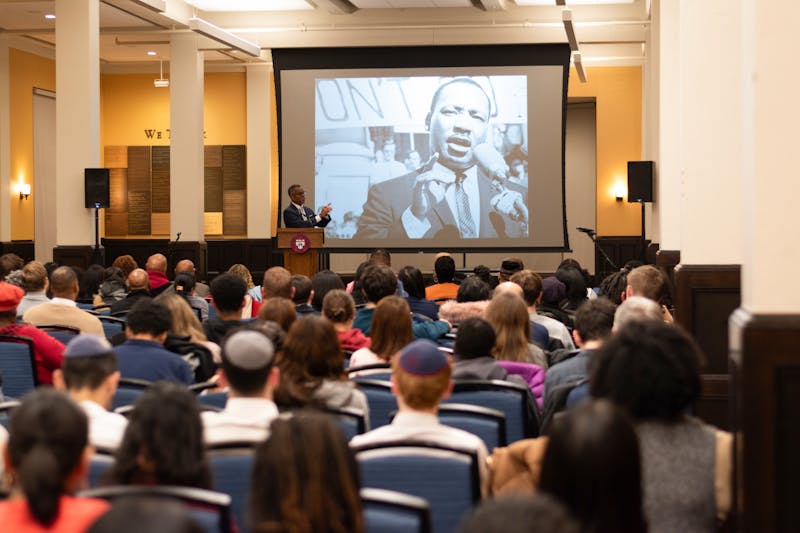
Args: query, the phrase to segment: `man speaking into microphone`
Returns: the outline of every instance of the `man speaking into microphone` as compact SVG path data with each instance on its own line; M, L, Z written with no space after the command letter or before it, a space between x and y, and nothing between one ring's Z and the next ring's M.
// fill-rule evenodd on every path
M305 206L305 192L302 186L298 184L294 184L289 187L288 191L291 201L290 205L285 208L283 212L284 227L289 228L301 228L324 227L331 221L329 213L333 210L330 203L322 207L319 214L315 214L311 208Z
M410 173L372 186L358 223L357 238L446 238L480 239L526 237L529 231L526 189L508 181L508 167L500 154L485 142L490 123L491 101L481 85L469 78L456 78L440 85L433 96L425 124L429 133L430 159L420 168Z

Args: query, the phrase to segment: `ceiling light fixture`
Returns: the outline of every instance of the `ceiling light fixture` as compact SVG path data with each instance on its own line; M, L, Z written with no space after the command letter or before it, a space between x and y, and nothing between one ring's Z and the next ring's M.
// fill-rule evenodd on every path
M44 18L50 20L54 20L56 17L56 15L54 14L48 13L44 15Z
M159 88L169 88L169 79L165 79L163 75L163 60L160 60L160 74L159 79L154 80L154 87Z
M155 51L149 50L151 51L147 51L147 55L150 56L156 56L157 54L157 52Z

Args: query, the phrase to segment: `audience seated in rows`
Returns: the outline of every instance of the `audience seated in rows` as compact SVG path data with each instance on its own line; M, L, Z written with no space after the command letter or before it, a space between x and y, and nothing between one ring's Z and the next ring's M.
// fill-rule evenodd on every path
M362 289L367 299L367 304L357 312L354 322L354 327L358 328L366 335L372 336L370 332L372 318L376 305L384 298L395 294L397 290L397 277L388 266L374 264L367 267L362 277ZM439 319L438 321L413 321L412 326L413 333L415 338L424 338L434 340L440 338L450 330L450 324Z
M564 506L557 500L543 493L538 493L531 495L516 495L493 500L484 501L467 516L459 529L459 533L579 533L583 531Z
M86 475L91 449L87 440L88 430L87 418L81 409L65 395L51 388L40 388L24 397L22 404L12 413L9 429L10 436L3 453L7 478L11 480L11 498L0 503L0 521L3 531L26 533L53 531L65 533L82 533L110 507L105 501L72 497L79 489Z
M165 291L153 300L165 305L170 312L172 324L163 346L168 350L182 357L184 361L188 363L194 375L195 381L202 382L214 375L216 369L215 362L219 362L220 348L216 343L208 341L203 329L202 325L197 316L179 290L172 292ZM177 279L187 274L178 274ZM176 281L176 288L180 282Z
M258 320L263 321L271 321L279 324L284 331L288 331L291 326L297 319L297 314L293 302L287 298L279 297L272 297L265 301L259 311Z
M248 329L233 332L222 344L222 369L224 380L228 385L228 397L225 409L221 412L202 412L205 442L211 444L222 442L260 442L268 436L270 423L278 416L278 409L272 398L281 378L279 369L274 365L275 355L275 348L271 340L262 332Z
M314 294L312 286L312 281L308 276L302 275L292 275L292 286L294 290L293 298L296 314L300 317L307 315L319 315L320 313L313 308L311 304Z
M502 260L500 268L498 272L498 284L506 281L510 281L512 276L516 273L524 269L524 264L521 259L513 257L509 257Z
M512 287L519 289L514 283L504 282L499 285L485 313L486 320L490 323L496 334L496 341L493 350L494 357L498 360L511 361L534 364L542 368L547 368L547 359L542 349L530 342L530 328L527 308L520 294L501 290L505 283Z
M27 337L31 339L33 343L36 376L40 384L49 385L53 383L52 373L61 367L63 361L64 345L43 331L33 326L16 322L16 309L24 294L22 289L14 285L4 282L0 282L0 334Z
M167 270L168 264L167 259L162 253L156 253L147 258L145 267L149 280L149 289L152 296L154 297L166 290L171 289L172 285L167 275Z
M110 305L115 302L124 299L127 295L126 279L121 269L114 267L108 267L103 272L103 278L98 290L97 297L94 299L95 305Z
M256 447L252 478L252 490L249 504L253 531L318 532L335 532L364 533L364 523L359 493L360 485L358 468L341 430L330 417L319 414L301 412L289 417L277 419L272 424L270 437Z
M278 364L281 371L281 381L276 398L280 407L300 407L308 405L315 405L333 408L356 408L368 416L368 405L366 397L347 377L344 367L344 356L332 324L320 316L310 315L298 319L290 328L281 351Z
M402 282L408 296L406 299L409 305L411 312L430 318L432 320L438 320L438 305L433 301L426 298L426 291L422 273L417 267L411 266L404 266L398 273L398 280Z
M637 437L633 425L623 411L606 401L587 402L571 411L554 423L542 464L540 490L560 500L580 522L584 530L599 533L646 533L648 529L642 506L642 478Z
M196 283L194 274L184 272L176 275L173 284L173 291L165 291L158 296L176 294L182 297L189 305L195 314L199 313L199 317L201 321L207 320L209 313L209 305L207 301L196 294Z
M311 304L315 311L321 313L324 299L328 292L335 290L344 290L345 286L340 276L336 273L329 270L322 270L317 273L312 280L312 284L313 294Z
M17 307L17 317L21 318L26 311L31 308L42 303L46 303L50 301L46 294L49 284L49 280L43 264L37 261L31 261L23 267L21 276L22 288L25 292L24 296Z
M149 277L146 271L142 269L136 268L130 272L127 278L128 293L124 299L111 303L110 312L112 316L126 313L141 299L151 297L149 289Z
M542 278L536 273L530 270L521 270L512 275L511 281L519 285L523 290L523 297L528 309L530 321L544 326L547 330L551 341L555 340L561 342L561 347L571 350L575 349L572 337L567 327L562 323L557 320L541 315L537 313L537 307L542 295Z
M5 253L0 258L0 281L5 281L20 287L22 286L21 277L22 272L21 271L25 263L23 259L18 255L14 253Z
M622 302L622 297L626 290L627 286L627 270L621 269L605 277L601 282L599 288L600 296L604 296L616 305L620 305Z
M631 296L641 296L654 301L662 307L663 319L667 322L672 322L673 318L670 312L664 304L665 298L669 292L669 281L667 275L660 269L652 265L642 265L631 270L627 277L627 284L625 292L622 296L623 300Z
M489 303L491 292L489 285L480 278L476 276L467 276L459 286L455 299L442 303L439 309L439 316L443 319L455 325L468 318L474 317L482 318Z
M61 266L54 270L50 280L50 289L53 297L51 301L33 307L24 313L23 320L31 325L51 325L55 324L74 327L79 329L81 333L89 333L99 335L104 335L103 327L99 319L86 311L77 307L76 299L79 289L77 274L71 267Z
M81 407L88 419L89 427L89 444L99 449L114 450L120 445L127 423L126 417L109 411L120 377L120 373L117 368L117 360L112 346L105 338L92 335L78 335L69 342L65 351L62 368L54 372L54 383L57 388L65 392Z
M181 259L176 265L174 269L174 275L177 276L182 273L190 274L196 277L196 269L193 261L186 259ZM210 287L204 283L198 281L195 285L195 289L196 295L202 298L208 297L210 293Z
M450 396L453 386L451 379L452 368L447 356L433 342L423 339L408 344L393 361L392 391L397 398L398 411L391 424L380 427L351 439L351 446L356 449L375 444L401 441L434 443L477 453L483 496L488 494L488 473L486 465L487 452L483 441L477 436L459 429L442 425L439 421L437 415L440 402Z
M443 301L455 298L459 286L453 282L456 268L454 259L448 254L442 253L437 256L434 265L434 284L425 289L425 299L436 301Z
M113 261L111 266L117 268L121 270L123 274L125 279L129 276L131 272L137 268L139 268L138 264L132 256L127 254L119 256Z
M211 476L203 441L203 429L196 399L186 388L175 383L161 381L148 387L139 398L129 416L129 421L121 444L115 453L113 466L104 474L104 481L109 484L126 485L171 485L211 489Z
M172 316L169 309L162 303L156 302L151 299L142 299L136 303L127 315L125 334L128 340L115 348L120 372L123 378L131 378L149 381L167 380L187 384L194 384L194 375L190 366L179 356L164 347L164 343L172 327Z
M369 348L371 342L370 338L365 336L361 330L352 327L355 315L355 305L352 296L345 291L340 289L335 289L327 293L322 305L322 315L331 322L337 334L342 349L349 352L354 352L362 348Z
M520 385L527 386L526 382L520 377L516 375L509 375L508 371L498 364L492 353L496 340L496 335L494 330L488 322L480 318L469 318L462 322L457 331L453 350L455 359L453 365L452 377L456 380L464 379L473 380L496 380L509 381Z
M95 263L90 265L85 271L79 272L79 290L76 301L82 304L99 305L103 303L102 299L99 295L99 290L104 278L104 266Z
M405 299L395 296L387 296L380 301L374 310L369 347L362 348L354 352L350 359L350 370L365 366L385 363L389 363L396 354L413 340L412 322L408 305ZM376 372L383 372L381 369Z
M242 326L242 314L247 288L243 278L230 273L225 273L213 278L210 287L210 293L213 299L212 304L216 310L216 316L210 318L203 323L207 339L215 343L220 344L225 335L232 330Z
M247 291L244 297L244 302L241 314L242 318L253 318L257 316L261 304L260 300L256 300L250 295L249 291L254 288L251 272L245 265L238 263L231 266L227 272L239 277L244 281Z

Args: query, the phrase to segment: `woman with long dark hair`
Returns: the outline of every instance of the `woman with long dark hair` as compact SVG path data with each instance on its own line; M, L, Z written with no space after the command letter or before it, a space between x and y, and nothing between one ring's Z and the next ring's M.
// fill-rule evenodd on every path
M88 447L88 421L81 408L65 395L51 388L41 388L25 396L21 405L12 412L10 424L10 435L4 457L8 469L7 474L12 481L10 499L0 503L0 528L4 531L19 533L50 531L62 533L83 532L98 517L108 509L108 503L99 500L75 498L71 496L82 484L88 469L88 459L92 449Z
M359 491L360 483L356 462L339 427L329 416L311 413L299 413L289 417L275 420L272 424L270 437L257 447L252 474L250 509L252 520L252 532L261 533L363 533L364 527Z
M367 348L362 348L353 353L350 362L351 369L361 366L383 363L389 363L392 357L413 340L412 323L408 304L403 298L396 296L388 296L380 300L375 309L370 330L371 345Z

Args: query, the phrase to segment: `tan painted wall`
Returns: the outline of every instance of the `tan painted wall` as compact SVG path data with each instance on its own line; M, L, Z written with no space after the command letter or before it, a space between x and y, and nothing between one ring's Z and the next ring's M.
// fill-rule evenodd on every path
M642 67L587 67L587 83L581 83L574 69L571 69L568 96L573 97L595 97L597 113L597 230L598 236L624 236L639 235L641 231L641 211L639 205L616 201L612 191L615 184L622 183L627 187L627 162L641 159L642 145Z
M55 91L55 61L11 48L9 52L10 104L10 158L11 168L10 172L11 186L10 210L11 216L11 240L34 240L34 203L36 199L33 195L27 200L20 200L14 192L14 184L20 181L31 184L32 191L35 178L34 171L33 138L33 89L37 88Z

